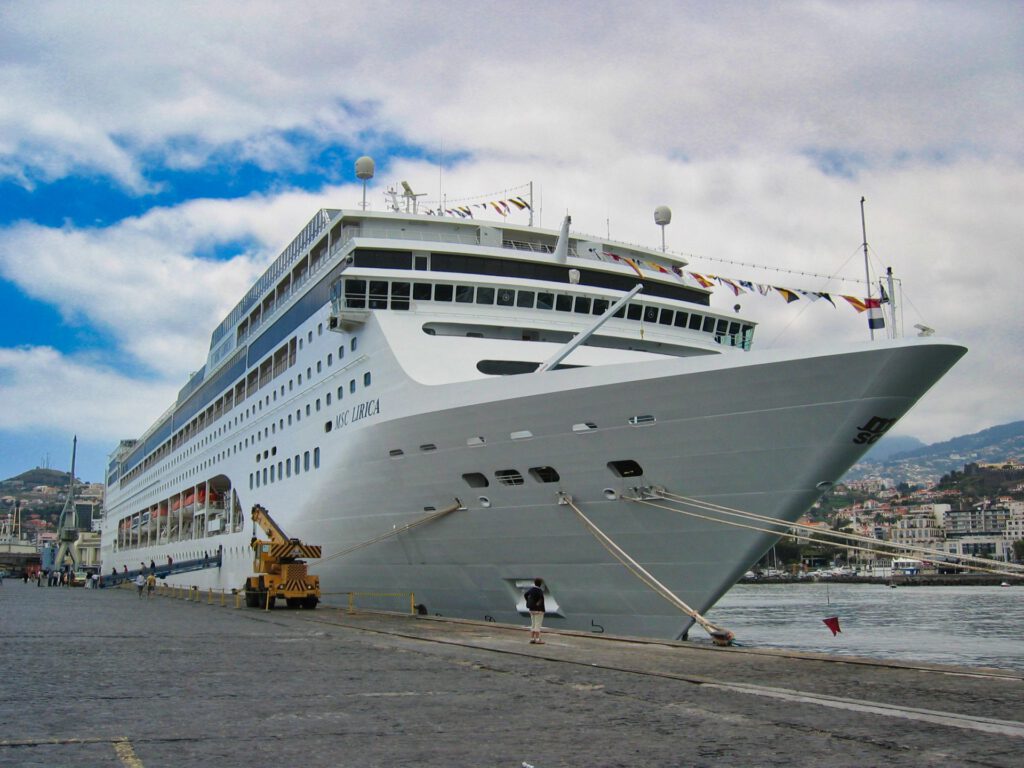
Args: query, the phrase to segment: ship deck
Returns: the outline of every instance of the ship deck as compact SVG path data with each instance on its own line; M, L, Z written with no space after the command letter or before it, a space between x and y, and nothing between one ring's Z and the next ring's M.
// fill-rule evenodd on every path
M0 700L0 764L134 766L247 763L257 751L267 764L338 765L752 765L819 766L1016 765L1024 739L1024 675L1013 672L900 663L568 633L549 633L543 646L529 645L524 627L423 617L349 613L336 609L268 612L164 597L138 599L133 589L71 590L7 582L1 595L6 620L0 630L0 659L6 669L18 669L19 695ZM73 633L52 625L55 614Z

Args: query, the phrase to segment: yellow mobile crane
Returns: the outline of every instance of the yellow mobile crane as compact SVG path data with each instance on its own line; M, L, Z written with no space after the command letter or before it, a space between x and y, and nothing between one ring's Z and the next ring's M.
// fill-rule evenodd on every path
M304 544L300 540L287 537L265 508L258 504L253 506L251 514L254 525L254 534L250 543L254 553L254 570L257 574L247 578L244 588L247 607L273 608L277 598L285 599L289 608L301 608L316 609L320 596L319 576L307 574L307 564L300 557L321 558L321 546ZM256 525L263 529L270 540L256 539L255 532Z

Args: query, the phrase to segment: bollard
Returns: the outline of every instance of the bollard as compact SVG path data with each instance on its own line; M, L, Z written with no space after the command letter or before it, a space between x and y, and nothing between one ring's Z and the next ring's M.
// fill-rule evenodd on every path
M212 599L213 591L211 586L209 589L208 587L208 598L207 603L208 605L212 605Z
M222 587L221 592L221 601L220 603L222 607L226 605L226 593L224 589Z
M415 615L416 611L415 610L415 604L414 593L410 591L410 615Z

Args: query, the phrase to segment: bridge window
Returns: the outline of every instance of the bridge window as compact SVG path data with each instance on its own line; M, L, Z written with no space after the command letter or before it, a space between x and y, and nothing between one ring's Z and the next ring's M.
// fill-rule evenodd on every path
M391 284L391 309L396 310L409 310L410 283L404 282L396 282Z

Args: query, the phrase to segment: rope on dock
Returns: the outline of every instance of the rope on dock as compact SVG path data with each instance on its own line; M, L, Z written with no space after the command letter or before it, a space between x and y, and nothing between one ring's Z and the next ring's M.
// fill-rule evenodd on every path
M625 500L725 525L776 535L789 535L800 541L821 541L821 537L830 538L848 549L884 556L914 555L933 559L941 563L969 570L1004 576L1021 577L1024 573L1024 566L1003 562L998 569L991 567L992 561L968 555L958 555L924 547L891 543L883 543L884 549L877 546L863 547L847 543L851 541L877 545L879 540L857 534L826 530L796 522L792 522L672 493L660 488L646 488L634 496L622 495ZM768 524L779 528L767 528L756 525L724 519L654 502L651 497L678 504L683 504L717 514ZM789 533L793 529L808 531L810 535L803 536Z
M623 550L589 518L574 502L570 494L559 492L560 503L567 505L578 515L588 529L609 553L654 592L665 599L690 617L708 633L715 644L724 646L732 644L734 633L711 622L676 595Z

